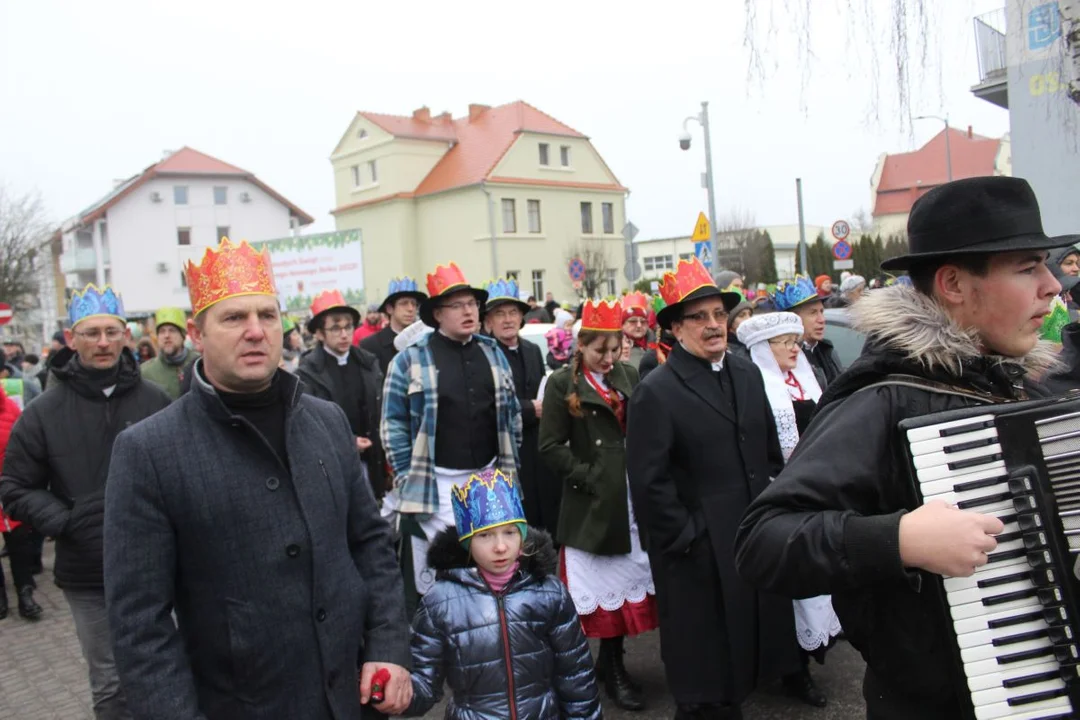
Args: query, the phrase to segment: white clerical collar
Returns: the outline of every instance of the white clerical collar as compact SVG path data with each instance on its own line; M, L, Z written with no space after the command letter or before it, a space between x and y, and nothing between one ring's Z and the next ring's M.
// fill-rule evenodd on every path
M714 372L722 371L724 361L726 357L726 351L721 356L719 360L715 362L710 362L711 367ZM690 352L686 347L685 344L680 343L684 349Z
M344 354L339 354L326 345L323 345L323 349L330 355L336 359L339 366L343 366L347 365L349 354L348 349Z
M473 339L473 335L470 335L465 341L460 341L450 337L440 329L438 331L440 335L450 342L459 345L464 346L469 344Z
M816 347L818 343L816 342L804 341L803 344L804 349L808 351L813 351Z

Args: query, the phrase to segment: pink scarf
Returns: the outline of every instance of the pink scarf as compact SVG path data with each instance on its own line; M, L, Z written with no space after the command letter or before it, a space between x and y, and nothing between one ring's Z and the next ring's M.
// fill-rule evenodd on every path
M482 568L478 568L482 576L495 593L500 593L504 588L519 568L519 562L515 561L507 570L501 573L492 573Z

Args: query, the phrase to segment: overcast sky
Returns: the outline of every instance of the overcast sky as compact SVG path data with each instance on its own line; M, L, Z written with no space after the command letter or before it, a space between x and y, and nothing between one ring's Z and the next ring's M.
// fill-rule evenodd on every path
M52 221L64 220L109 191L113 179L131 176L161 158L162 151L187 145L249 170L317 219L306 232L332 230L334 197L329 155L357 109L407 115L422 105L461 116L470 102L494 105L523 99L590 137L621 182L631 189L627 213L645 238L688 234L707 201L699 179L704 167L701 131L694 125L691 151L678 150L682 120L709 100L718 216L740 207L763 225L796 222L794 178L803 177L806 222L825 225L870 206L869 179L879 153L911 150L942 129L936 121L916 121L911 131L900 122L884 15L877 20L879 118L872 118L873 62L864 21L852 21L839 11L850 3L886 8L886 0L815 0L811 66L798 62L797 39L782 18L764 50L767 78L749 81L742 0L676 0L645 4L588 0L533 2L329 2L277 3L224 0L67 2L0 0L0 182L14 192L40 191ZM934 29L927 76L913 78L912 113L949 114L953 125L995 137L1008 130L1008 113L972 96L969 88L979 80L971 17L1004 5L1004 0L929 0ZM799 0L758 0L760 23L785 16L785 5L801 6Z

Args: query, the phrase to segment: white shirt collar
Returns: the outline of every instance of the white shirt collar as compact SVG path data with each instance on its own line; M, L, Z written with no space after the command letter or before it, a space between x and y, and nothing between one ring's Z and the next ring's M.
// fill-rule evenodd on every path
M329 347L323 344L323 349L330 355L336 359L339 366L343 366L347 365L349 354L348 350L342 354L338 354Z

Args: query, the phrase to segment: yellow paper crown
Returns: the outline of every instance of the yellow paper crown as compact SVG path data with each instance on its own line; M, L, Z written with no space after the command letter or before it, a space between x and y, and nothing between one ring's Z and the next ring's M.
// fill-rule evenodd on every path
M244 239L236 246L227 237L223 237L217 249L207 247L200 264L196 265L189 261L185 263L185 271L193 313L196 315L216 303L231 297L250 295L277 295L269 250L257 251Z

